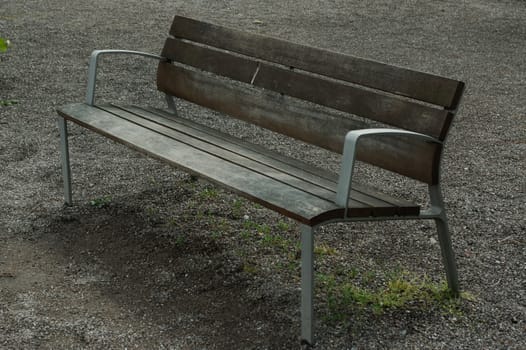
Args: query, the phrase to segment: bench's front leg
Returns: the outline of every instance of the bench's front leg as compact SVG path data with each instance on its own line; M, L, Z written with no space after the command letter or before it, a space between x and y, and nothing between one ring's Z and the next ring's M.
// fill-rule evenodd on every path
M436 224L441 251L449 288L456 298L459 294L459 286L456 262L452 246L444 204L440 187L439 185L433 185L429 187L430 198L431 200L431 205L439 210L439 215L434 218Z
M67 128L67 121L62 117L58 117L58 123L60 134L60 146L61 158L62 172L64 188L64 192L65 200L66 204L71 205L72 203L71 178L69 155L68 135Z
M313 305L314 293L314 230L312 227L305 225L301 225L301 341L303 344L314 345L314 309Z

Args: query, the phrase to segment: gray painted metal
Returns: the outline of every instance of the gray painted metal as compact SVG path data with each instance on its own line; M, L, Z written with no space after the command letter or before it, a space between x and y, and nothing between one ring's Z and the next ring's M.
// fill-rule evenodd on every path
M444 266L445 266L448 285L454 295L458 297L459 291L458 275L454 253L452 246L444 204L442 195L440 185L435 185L433 186L429 186L429 190L432 208L437 208L439 213L435 218L435 223L437 227L438 235Z
M314 341L314 309L313 305L314 293L314 228L307 225L301 225L301 341L310 345L313 345Z
M165 94L165 99L167 103L169 110L175 115L177 115L177 108L175 102L175 97L172 96L168 94Z
M61 155L62 173L63 179L65 200L66 204L71 205L72 203L71 178L69 155L68 135L67 128L67 123L65 119L59 116L58 121L58 125L60 133L60 149Z
M418 138L428 142L432 142L440 144L443 143L439 140L424 134L399 129L379 128L373 128L369 129L352 130L347 133L345 138L343 155L336 196L335 203L345 208L345 212L344 217L347 218L348 208L348 203L352 186L352 175L354 167L357 147L359 139L366 136L377 135L409 136Z
M89 61L88 76L88 81L86 97L86 104L90 105L94 105L96 83L96 79L98 64L98 60L101 55L114 54L120 54L118 55L126 54L158 59L159 60L167 60L164 57L157 55L143 52L126 50L96 50L91 53Z

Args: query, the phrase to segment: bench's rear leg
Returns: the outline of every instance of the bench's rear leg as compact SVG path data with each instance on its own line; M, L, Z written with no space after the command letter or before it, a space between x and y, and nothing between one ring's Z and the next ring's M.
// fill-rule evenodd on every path
M165 99L167 103L169 110L175 115L177 115L177 109L174 97L168 94L165 94Z
M435 221L437 228L439 241L442 254L443 262L445 266L448 285L451 291L455 297L459 295L459 287L458 276L455 258L452 246L448 225L445 209L440 188L437 184L434 186L430 186L430 190L431 204L436 207L440 208L440 215Z
M67 129L67 123L65 119L59 116L58 120L58 124L60 132L60 146L61 156L62 172L64 187L64 191L65 201L68 205L72 204L71 179L70 165L69 158L68 134Z
M313 345L314 341L314 310L313 306L314 290L314 230L312 227L305 225L301 225L301 342L304 344Z

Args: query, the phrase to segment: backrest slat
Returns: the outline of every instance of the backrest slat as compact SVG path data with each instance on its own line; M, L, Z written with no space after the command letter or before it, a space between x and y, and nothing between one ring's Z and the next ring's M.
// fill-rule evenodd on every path
M458 81L430 74L393 66L378 62L320 49L297 44L282 40L228 28L183 17L176 16L171 27L170 34L177 38L181 38L272 62L341 80L357 84L441 106L447 109L455 109L459 101L463 88L463 83Z
M176 15L162 53L169 61L159 63L157 82L159 90L234 117L332 151L342 153L345 136L350 130L374 127L379 123L426 134L441 140L445 139L465 85L459 81L395 66L232 29ZM372 137L363 139L357 153L358 159L430 184L438 183L442 145L424 143L404 138ZM362 117L362 122L350 115Z
M161 62L158 69L157 84L159 90L169 94L226 114L251 123L336 152L342 152L344 136L347 129L364 128L364 124L349 118L342 118L338 115L322 114L315 110L310 106L300 103L289 97L273 92L232 83L218 77L167 63ZM319 125L332 125L332 128L320 128Z
M346 131L364 127L363 123L329 113L323 114L296 100L275 92L234 84L218 77L165 62L160 62L158 70L157 84L159 90L169 94L232 116L249 121L254 124L336 152L342 152ZM438 169L434 164L437 152L441 152L441 147L430 144L420 145L409 139L376 137L367 139L359 147L357 157L362 160L428 183L434 183L438 177ZM332 128L320 128L320 125L330 125Z
M190 42L168 38L161 55L172 60L223 76L274 91L360 116L405 129L426 134L440 139L444 137L449 126L452 115L449 111L435 108L372 91L366 90L335 80L330 80L318 75L308 75L301 71L295 71L279 66L257 61L251 58L234 55L226 51L221 51Z

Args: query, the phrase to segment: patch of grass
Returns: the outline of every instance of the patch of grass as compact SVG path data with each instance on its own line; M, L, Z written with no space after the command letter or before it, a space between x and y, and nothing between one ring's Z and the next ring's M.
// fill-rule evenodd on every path
M174 244L179 247L185 244L187 240L186 236L182 235L183 234L178 234L175 238Z
M337 251L333 248L323 244L322 244L320 245L319 245L314 248L314 252L316 255L323 256L332 256L336 255Z
M214 240L216 240L222 237L222 235L221 231L213 231L210 233L210 237Z
M240 233L240 237L246 240L250 238L251 236L251 232L248 230L242 230Z
M277 226L278 230L282 232L286 232L290 230L291 229L291 225L287 222L282 220L279 220Z
M5 107L14 105L18 104L18 101L14 100L0 100L0 106L5 106Z
M203 200L209 200L217 198L219 195L219 193L217 189L215 188L205 188L198 194L200 199Z
M328 308L328 321L344 321L348 315L358 311L363 312L369 310L378 315L382 314L387 310L405 310L420 309L432 307L438 307L446 314L458 316L462 315L461 301L472 297L467 293L462 293L460 298L453 298L446 282L438 283L433 282L426 277L416 277L405 271L387 273L385 283L378 288L367 288L367 282L375 273L368 271L363 273L355 272L348 274L354 281L343 279L334 274L327 275L321 274L317 276L321 286L321 291L326 297ZM363 282L361 286L359 279Z
M90 205L97 208L101 208L106 207L110 204L112 199L111 196L103 196L105 197L101 197L91 200L89 203Z
M248 274L256 274L258 271L259 270L257 266L253 264L249 263L244 263L243 266L243 272L247 273Z
M243 223L243 228L247 230L255 230L259 225L255 222L251 220L245 220Z
M273 235L269 233L262 236L262 243L267 246L280 248L284 250L288 250L291 245L291 241L279 235Z
M269 225L265 224L259 224L261 225L256 225L256 227L255 227L259 235L263 237L271 235L271 228Z
M158 215L159 213L159 209L152 205L148 205L145 209L145 212L148 217L153 217Z
M244 201L240 199L236 199L233 203L232 208L232 216L235 218L241 218L243 215L243 211Z
M9 40L2 37L0 37L0 53L6 52L8 49L10 45L10 41Z

